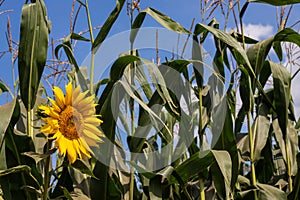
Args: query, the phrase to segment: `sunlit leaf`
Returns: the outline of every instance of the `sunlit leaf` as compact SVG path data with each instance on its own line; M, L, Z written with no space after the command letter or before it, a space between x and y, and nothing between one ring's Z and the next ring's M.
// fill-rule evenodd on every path
M239 164L238 161L238 151L237 149L235 136L233 130L233 123L231 113L228 106L226 106L226 116L223 128L220 136L217 142L213 148L215 150L226 150L230 154L230 158L232 167L231 168L232 173L231 171L232 176L230 178L231 182L229 188L234 188L236 181L238 177ZM216 117L213 116L213 119L218 120L214 118L217 118L221 116L220 112L223 112L217 110L225 109L220 106L217 109L216 113L214 114ZM229 177L226 178L229 179Z
M34 3L28 4L23 5L21 22L20 37L18 60L18 66L20 85L21 98L24 103L25 107L29 110L33 108L36 99L36 95L44 68L46 60L48 47L48 35L50 31L50 23L47 19L46 7L43 0L38 0Z
M69 61L75 68L78 78L78 80L82 90L84 91L88 90L88 86L87 85L86 80L83 75L80 69L79 65L78 65L73 53L71 44L69 38L67 37L62 44L58 45L55 49L55 55L57 59L58 57L58 53L61 47L64 50Z
M262 68L264 64L264 61L267 55L268 55L272 45L273 41L274 38L272 37L265 40L259 42L249 47L249 48L247 51L247 55L252 66L257 77L259 75Z
M109 16L106 20L104 24L101 28L100 31L96 37L96 38L93 44L92 45L92 49L93 51L97 49L105 39L107 36L110 30L114 23L117 19L122 9L125 2L125 0L117 0L116 5L116 6L112 12L111 12Z
M147 13L150 16L164 27L170 30L180 33L185 34L189 34L189 31L187 30L183 27L177 22L176 22L166 15L165 15L157 10L156 10L152 8L146 8L146 9L140 12L135 19L132 25L132 28L130 36L130 42L133 43L135 39L138 32L138 29L141 27Z
M253 139L254 160L254 161L258 161L260 158L262 149L264 148L269 137L270 121L269 117L268 116L269 112L269 108L264 104L260 104L262 105L258 105L258 114L255 120L252 125Z
M275 63L271 61L267 61L267 62L270 67L272 73L273 79L274 91L274 95L275 107L278 119L279 125L282 131L284 139L286 136L287 129L288 115L288 109L290 101L291 85L291 76L287 69L283 66L279 64Z
M217 150L213 150L212 152L216 161L212 166L212 174L215 187L216 187L218 196L225 199L229 198L230 193L231 189L232 168L232 161L230 157L230 155L227 151Z

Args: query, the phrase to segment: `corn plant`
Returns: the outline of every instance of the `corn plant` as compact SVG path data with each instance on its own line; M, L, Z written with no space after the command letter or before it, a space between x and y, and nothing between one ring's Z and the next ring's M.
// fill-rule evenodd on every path
M49 42L51 26L44 0L31 0L23 5L21 16L18 50L13 52L13 64L17 61L19 75L13 89L0 79L0 93L10 94L12 101L0 106L0 199L142 199L284 199L295 200L299 198L300 178L298 171L300 165L298 137L299 121L296 117L291 89L299 70L294 73L282 63L287 59L289 67L297 67L297 61L293 60L292 53L284 54L285 50L300 49L300 35L296 25L287 28L288 12L285 17L283 7L277 32L269 38L259 41L244 34L243 19L251 9L249 5L262 2L267 6L289 6L291 12L293 4L300 3L298 0L280 0L218 1L200 1L202 21L193 21L189 30L170 17L151 7L141 9L140 1L117 0L115 7L102 25L97 27L93 26L88 0L73 0L73 9L77 4L86 17L89 37L74 32L75 21L70 29L70 34L57 43ZM131 23L128 31L116 36L109 37L122 10L126 9ZM78 41L89 46L87 61L82 65L78 63L74 50ZM225 24L220 24L214 17L214 11L219 7L224 15ZM144 22L146 18L152 18L161 27L145 28ZM236 30L227 31L231 11L235 18ZM55 56L55 65L51 65L47 59ZM167 45L173 42L181 52ZM144 47L143 41L152 41ZM53 77L46 75L54 70ZM52 48L53 56L47 49Z

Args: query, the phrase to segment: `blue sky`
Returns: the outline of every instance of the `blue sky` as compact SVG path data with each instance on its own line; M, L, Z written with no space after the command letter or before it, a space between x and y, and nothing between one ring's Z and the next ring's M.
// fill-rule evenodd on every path
M190 27L192 19L195 18L196 23L201 22L200 5L200 0L141 0L140 6L142 10L148 7L154 8L169 16L187 29ZM277 29L276 20L276 8L270 5L255 3L251 3L245 13L244 20L246 35L252 36L261 39L268 37L275 33ZM49 18L52 22L52 30L49 38L57 39L65 37L70 33L70 17L72 0L45 0ZM0 12L7 10L12 10L12 12L6 12L0 16L0 52L8 50L5 34L6 30L7 17L9 16L11 23L11 28L14 41L18 42L19 38L19 28L22 5L24 1L16 0L6 0L0 8ZM89 3L93 26L101 26L115 6L115 0L104 1L90 0ZM0 78L8 85L12 87L11 55L7 52L0 60ZM110 36L130 29L130 20L126 13L125 6L117 21L110 32ZM79 64L81 63L89 52L90 44L79 42L75 50L75 54ZM87 22L84 9L82 8L74 31L78 33L87 30ZM300 13L299 5L295 5L288 25L299 19ZM143 27L162 27L149 17L146 17ZM220 23L222 28L224 21L223 16L218 8L213 15ZM232 14L230 14L228 29L235 27ZM0 105L7 101L5 93L0 96ZM17 65L15 65L16 75L17 77ZM95 36L99 30L94 31ZM85 36L90 37L87 33ZM79 6L76 3L76 8Z

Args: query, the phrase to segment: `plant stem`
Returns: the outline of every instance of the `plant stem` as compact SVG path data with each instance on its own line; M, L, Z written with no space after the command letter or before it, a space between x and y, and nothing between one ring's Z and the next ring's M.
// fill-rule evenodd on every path
M94 71L94 67L95 51L93 50L91 51L91 55L90 72L90 93L92 94L94 93L93 89ZM94 42L93 29L91 21L89 9L88 4L88 0L86 0L85 3L86 12L88 23L90 36L91 44L93 45Z
M239 15L240 25L242 37L242 40L243 48L246 49L245 42L244 31L243 27L243 23L241 14L240 1L238 1L238 7Z
M134 169L131 165L130 170L130 185L129 196L129 200L133 200L134 198Z
M286 158L287 166L288 180L289 188L289 192L292 192L293 190L293 183L291 173L291 166L289 154L288 147L288 143L287 138L285 144Z
M250 122L250 111L248 111L247 114L247 118L248 134L249 142L250 154L251 170L251 177L252 185L255 186L256 186L257 182L256 181L256 175L254 161L254 157L253 140L253 135ZM257 200L257 194L255 190L254 192L255 200Z
M129 196L129 200L133 200L134 198L134 181L135 183L134 176L134 168L131 164L130 167L130 181ZM131 135L133 136L135 131L134 128L134 101L131 97L130 100L130 104L129 102L131 114L131 131L132 131ZM135 157L134 159L132 155L131 157L131 161L134 161L135 159Z
M85 3L86 12L87 16L88 23L90 36L91 41L92 45L94 42L93 30L91 21L90 16L90 14L88 4L88 0L86 0Z
M31 137L33 137L33 133L32 118L32 114L33 114L31 109L28 109L27 112L27 134Z
M202 112L202 104L203 106L202 97L202 86L200 86L199 89L199 121L198 134L200 142L200 148L202 148L203 143L203 139L202 128L203 130L202 117L203 113ZM200 176L202 175L199 175L199 179L200 195L200 200L205 200L204 182L204 179Z
M44 172L44 187L43 200L47 200L48 198L48 191L50 180L49 171L51 155L49 155L46 159L45 163ZM51 146L51 141L48 140L46 150L46 152L47 154Z
M201 177L199 180L200 192L200 200L205 200L205 196L204 185L204 181Z
M203 127L202 120L203 113L202 112L202 104L203 106L202 97L202 88L200 85L199 90L199 94L198 92L199 96L199 123L198 134L200 142L200 148L202 147L203 143L203 136L202 131Z
M94 76L94 65L95 53L92 49L91 56L90 71L90 93L92 94L94 93L93 84L94 80L93 82Z

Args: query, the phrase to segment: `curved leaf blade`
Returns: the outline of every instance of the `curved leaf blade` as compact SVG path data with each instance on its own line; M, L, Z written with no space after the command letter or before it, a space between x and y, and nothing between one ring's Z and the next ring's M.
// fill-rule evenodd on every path
M104 41L108 34L111 28L118 17L122 9L125 2L125 0L119 0L116 2L116 6L113 11L112 11L102 27L100 31L96 37L96 38L93 44L92 45L92 51L93 51L100 47L98 46Z
M256 2L270 4L276 6L282 6L287 5L300 3L300 0L279 0L281 1L275 0L247 0L250 2Z

